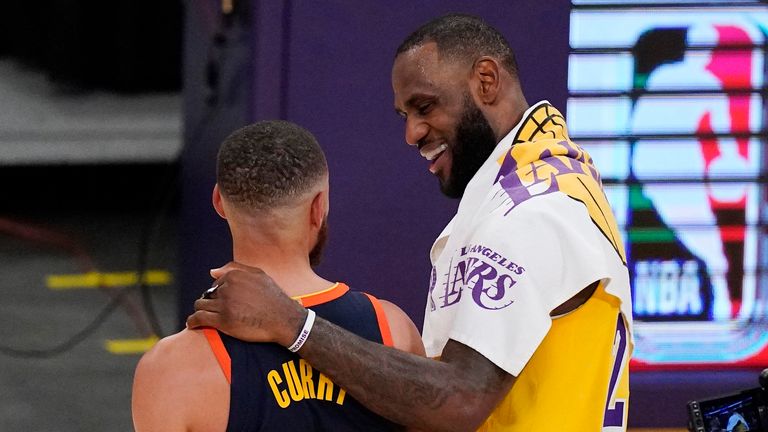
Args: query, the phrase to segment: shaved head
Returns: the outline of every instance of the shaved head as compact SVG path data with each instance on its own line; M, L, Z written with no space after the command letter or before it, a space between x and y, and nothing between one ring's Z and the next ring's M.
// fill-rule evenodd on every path
M217 164L217 182L223 196L239 209L247 211L261 211L274 209L288 204L293 200L312 190L328 173L327 163L323 152L313 135L296 124L284 121L263 121L239 129L226 138L219 150Z
M413 33L398 47L396 56L430 42L435 42L437 46L441 60L446 59L450 61L470 63L482 56L490 56L499 60L502 65L512 76L517 77L517 65L514 54L508 43L502 34L478 17L462 14L450 14L435 19L423 25Z

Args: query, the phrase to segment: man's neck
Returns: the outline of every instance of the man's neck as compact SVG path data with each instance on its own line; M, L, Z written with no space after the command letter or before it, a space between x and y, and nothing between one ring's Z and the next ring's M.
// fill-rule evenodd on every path
M267 245L254 242L240 242L234 240L233 253L234 261L250 266L259 268L268 274L288 296L294 297L309 294L329 288L333 283L322 278L316 274L310 265L308 257L304 254L274 245Z
M504 101L500 109L496 111L495 116L489 120L496 136L496 142L499 142L513 130L522 119L523 115L529 106L522 92L516 87Z

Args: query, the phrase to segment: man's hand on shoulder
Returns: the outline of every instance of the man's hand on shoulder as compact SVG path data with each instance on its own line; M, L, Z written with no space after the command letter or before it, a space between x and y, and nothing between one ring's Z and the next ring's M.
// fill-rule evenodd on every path
M214 327L229 335L244 341L257 342L275 342L284 346L292 344L305 320L307 312L299 303L287 296L267 274L260 269L243 265L233 261L223 267L212 271L211 275L217 279L214 284L216 288L210 297L197 300L194 306L196 311L187 319L187 328L195 328L205 326Z
M418 331L402 310L387 301L381 303L390 325L396 350L369 341L342 329L320 318L316 319L312 333L299 353L316 368L324 372L365 406L397 423L424 430L447 431L475 430L511 388L514 378L471 348L451 340L444 349L441 361L425 360ZM218 287L210 298L195 301L196 312L188 318L187 327L212 326L239 339L256 342L275 342L285 346L291 345L306 319L307 310L283 293L273 280L261 270L232 262L213 273Z

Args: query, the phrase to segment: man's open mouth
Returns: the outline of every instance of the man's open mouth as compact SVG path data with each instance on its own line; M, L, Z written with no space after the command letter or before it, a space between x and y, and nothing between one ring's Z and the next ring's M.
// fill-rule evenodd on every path
M429 151L421 149L420 153L423 157L429 161L433 161L443 153L447 148L447 144L441 144L441 145Z

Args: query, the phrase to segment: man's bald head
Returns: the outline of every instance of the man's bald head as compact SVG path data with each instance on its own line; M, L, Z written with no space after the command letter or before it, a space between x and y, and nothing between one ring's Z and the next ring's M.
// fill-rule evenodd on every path
M514 54L508 43L502 34L478 17L462 14L450 14L435 19L423 25L410 35L398 48L396 57L405 52L431 42L436 43L441 59L460 62L471 62L482 56L488 56L496 58L512 77L517 77L517 65Z

